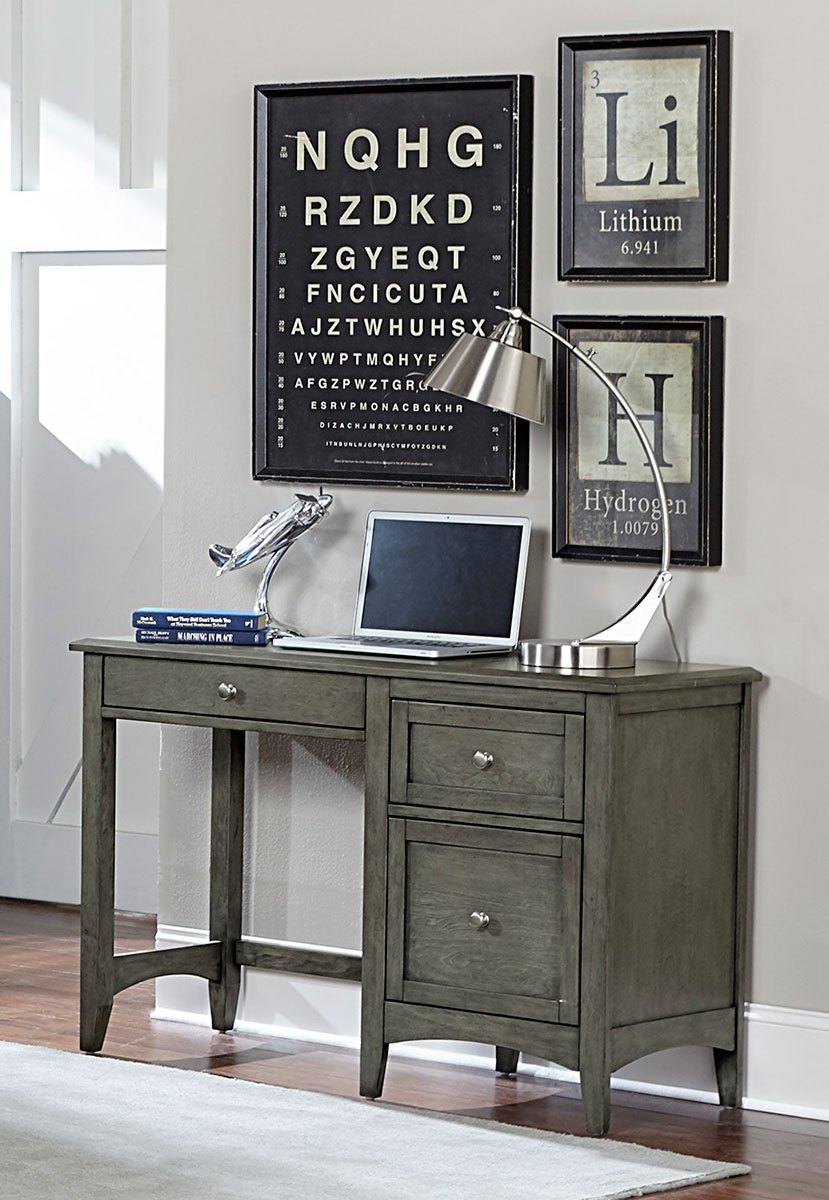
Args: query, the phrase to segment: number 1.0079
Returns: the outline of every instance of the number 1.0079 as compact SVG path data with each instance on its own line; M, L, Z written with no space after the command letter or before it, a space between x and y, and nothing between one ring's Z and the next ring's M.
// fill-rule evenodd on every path
M622 522L614 519L612 523L612 531L614 535L622 534L638 536L643 535L652 536L656 536L661 527L659 522L655 521L649 521L629 520Z

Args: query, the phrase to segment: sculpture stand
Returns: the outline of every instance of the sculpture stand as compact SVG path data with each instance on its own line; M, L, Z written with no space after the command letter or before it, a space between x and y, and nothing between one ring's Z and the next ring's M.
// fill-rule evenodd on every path
M291 627L274 619L269 608L268 597L268 591L274 572L290 546L285 546L272 555L263 573L262 578L258 587L254 606L256 611L264 613L267 619L266 627L268 642L272 643L285 636L298 636L298 631Z

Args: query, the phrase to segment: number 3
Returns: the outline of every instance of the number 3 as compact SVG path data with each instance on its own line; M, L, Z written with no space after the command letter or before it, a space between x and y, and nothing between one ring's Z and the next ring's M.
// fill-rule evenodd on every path
M599 86L600 82L598 71L594 69L590 73L590 77L592 81L590 85L591 89L595 89Z

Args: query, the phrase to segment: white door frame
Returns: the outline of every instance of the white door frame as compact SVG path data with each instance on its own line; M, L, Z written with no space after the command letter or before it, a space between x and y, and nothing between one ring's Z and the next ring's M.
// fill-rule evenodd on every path
M0 472L0 561L9 565L0 575L0 894L73 902L77 901L79 831L72 827L17 820L16 774L20 756L20 733L14 698L20 694L20 666L16 633L20 626L20 445L23 396L23 256L99 254L116 259L125 252L137 253L140 261L156 261L166 242L166 198L163 170L148 151L146 115L166 86L164 55L153 53L162 41L166 53L167 0L82 0L78 9L94 42L87 46L95 74L94 158L88 188L37 190L38 123L25 74L24 36L36 35L40 8L29 0L0 0L0 458L9 468ZM145 910L152 906L155 882L156 838L134 837L132 849L122 854L122 867L135 856L135 870L120 871L119 907ZM43 833L48 824L50 845L48 859L42 855ZM151 80L148 71L160 67L159 80Z

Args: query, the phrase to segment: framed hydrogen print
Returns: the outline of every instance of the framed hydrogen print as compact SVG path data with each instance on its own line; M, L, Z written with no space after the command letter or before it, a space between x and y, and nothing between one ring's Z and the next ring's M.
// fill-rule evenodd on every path
M651 438L667 493L672 537L672 562L681 565L715 566L721 564L723 381L723 319L719 317L567 317L554 318L555 330L595 360L629 402ZM554 473L553 554L561 558L660 562L660 508L652 473L630 422L607 387L587 368L560 346L556 350L554 408Z
M528 304L530 284L532 79L511 76L260 86L255 89L254 318L254 477L259 479L508 491L527 488L528 440L526 422L425 388L424 377L462 331L486 334L499 318L495 305Z
M559 279L587 281L648 280L719 281L728 279L730 32L723 31L564 38L559 41Z

